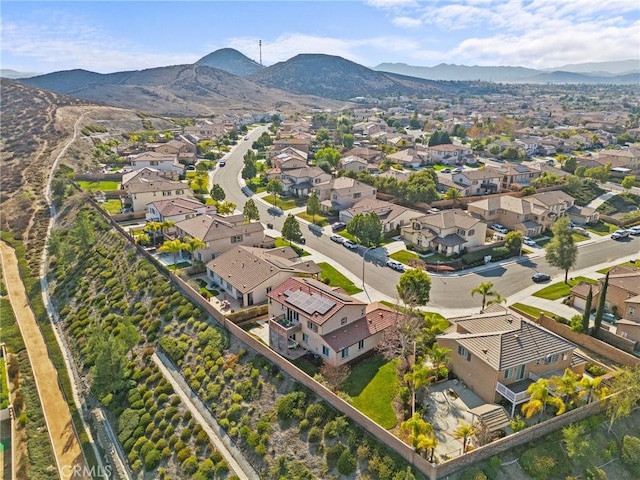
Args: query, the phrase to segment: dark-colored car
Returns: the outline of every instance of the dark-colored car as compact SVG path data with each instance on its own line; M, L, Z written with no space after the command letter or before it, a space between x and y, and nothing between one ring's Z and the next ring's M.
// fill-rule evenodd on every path
M346 226L346 224L347 223L338 221L339 222L335 222L331 225L332 231L336 232L339 231L343 230Z
M546 273L538 272L532 276L532 280L537 283L548 281L551 279L550 275Z

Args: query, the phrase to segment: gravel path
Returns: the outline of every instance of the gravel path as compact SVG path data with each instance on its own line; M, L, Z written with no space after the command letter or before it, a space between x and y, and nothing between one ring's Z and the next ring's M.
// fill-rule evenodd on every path
M81 473L87 471L85 462L82 452L72 421L69 409L58 382L57 372L49 357L47 347L34 315L30 307L22 280L19 274L17 258L12 248L0 240L0 251L2 255L3 272L8 295L18 323L28 354L50 437L57 465L57 469L62 479L71 479L90 478Z

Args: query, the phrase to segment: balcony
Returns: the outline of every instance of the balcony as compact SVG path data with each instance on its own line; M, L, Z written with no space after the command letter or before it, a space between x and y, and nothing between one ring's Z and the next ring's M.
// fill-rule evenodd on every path
M277 316L271 316L269 320L269 327L272 331L285 338L287 338L291 335L301 330L301 324L294 320L290 320L286 318L284 314Z

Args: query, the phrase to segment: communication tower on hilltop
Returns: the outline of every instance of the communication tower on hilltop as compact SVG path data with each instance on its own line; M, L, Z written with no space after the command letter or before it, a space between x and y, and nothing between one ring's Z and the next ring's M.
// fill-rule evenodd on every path
M261 48L262 42L263 41L259 40L259 57L260 61L259 62L262 67L262 57Z

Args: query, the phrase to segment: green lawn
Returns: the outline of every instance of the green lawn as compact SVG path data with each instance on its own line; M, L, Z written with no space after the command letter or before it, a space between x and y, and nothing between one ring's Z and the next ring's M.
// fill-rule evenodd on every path
M576 243L581 242L589 239L590 237L576 233L572 233L572 237L575 244Z
M409 264L409 260L418 260L421 258L416 253L406 250L400 250L388 256L391 258L405 264Z
M618 229L618 227L612 224L607 223L600 221L593 225L588 225L587 230L593 233L601 236L610 234L611 233Z
M290 244L290 242L280 237L279 237L275 239L275 246L278 247L282 247L291 246L292 249L301 257L310 255L310 253L304 250L300 247L294 244Z
M339 232L337 232L337 233L345 238L353 241L357 243L359 243L359 242L358 238L351 234L345 229L344 229ZM392 238L386 238L382 237L381 241L378 246L383 246L394 241Z
M329 225L334 217L324 214L317 214L314 218L306 212L302 212L296 215L296 216L304 220L315 224L322 227ZM315 222L312 221L315 219Z
M562 320L562 324L563 323L569 324L569 320L554 313L550 311L542 309L538 307L533 306L520 303L515 303L509 307L511 307L521 311L536 318L542 313L548 317L556 319L558 321Z
M534 293L533 296L544 298L550 300L556 300L569 295L571 288L581 282L597 285L597 280L580 276L568 280L568 284L561 282L554 283Z
M93 192L96 191L108 191L119 190L120 186L120 182L116 181L77 181L78 185L84 190Z
M306 205L305 204L304 199L300 198L292 197L287 198L278 198L277 201L276 206L283 210L287 210ZM262 198L267 202L272 205L274 204L274 195L268 195Z
M341 273L331 265L325 262L322 262L318 264L322 270L322 279L328 278L330 286L343 288L349 295L352 295L363 291L363 290L355 286L354 283L347 278Z
M342 390L350 396L352 405L363 413L386 429L390 429L396 426L397 420L393 405L393 401L399 390L399 383L396 373L396 360L388 361L379 355L359 362L352 366L351 374L344 384Z
M118 199L111 199L101 204L102 208L106 211L111 215L113 215L121 213L122 205L120 200Z
M637 262L630 261L619 264L618 266L628 266L638 268L640 268L640 262L636 261ZM607 267L596 271L604 275L609 271L614 267Z

